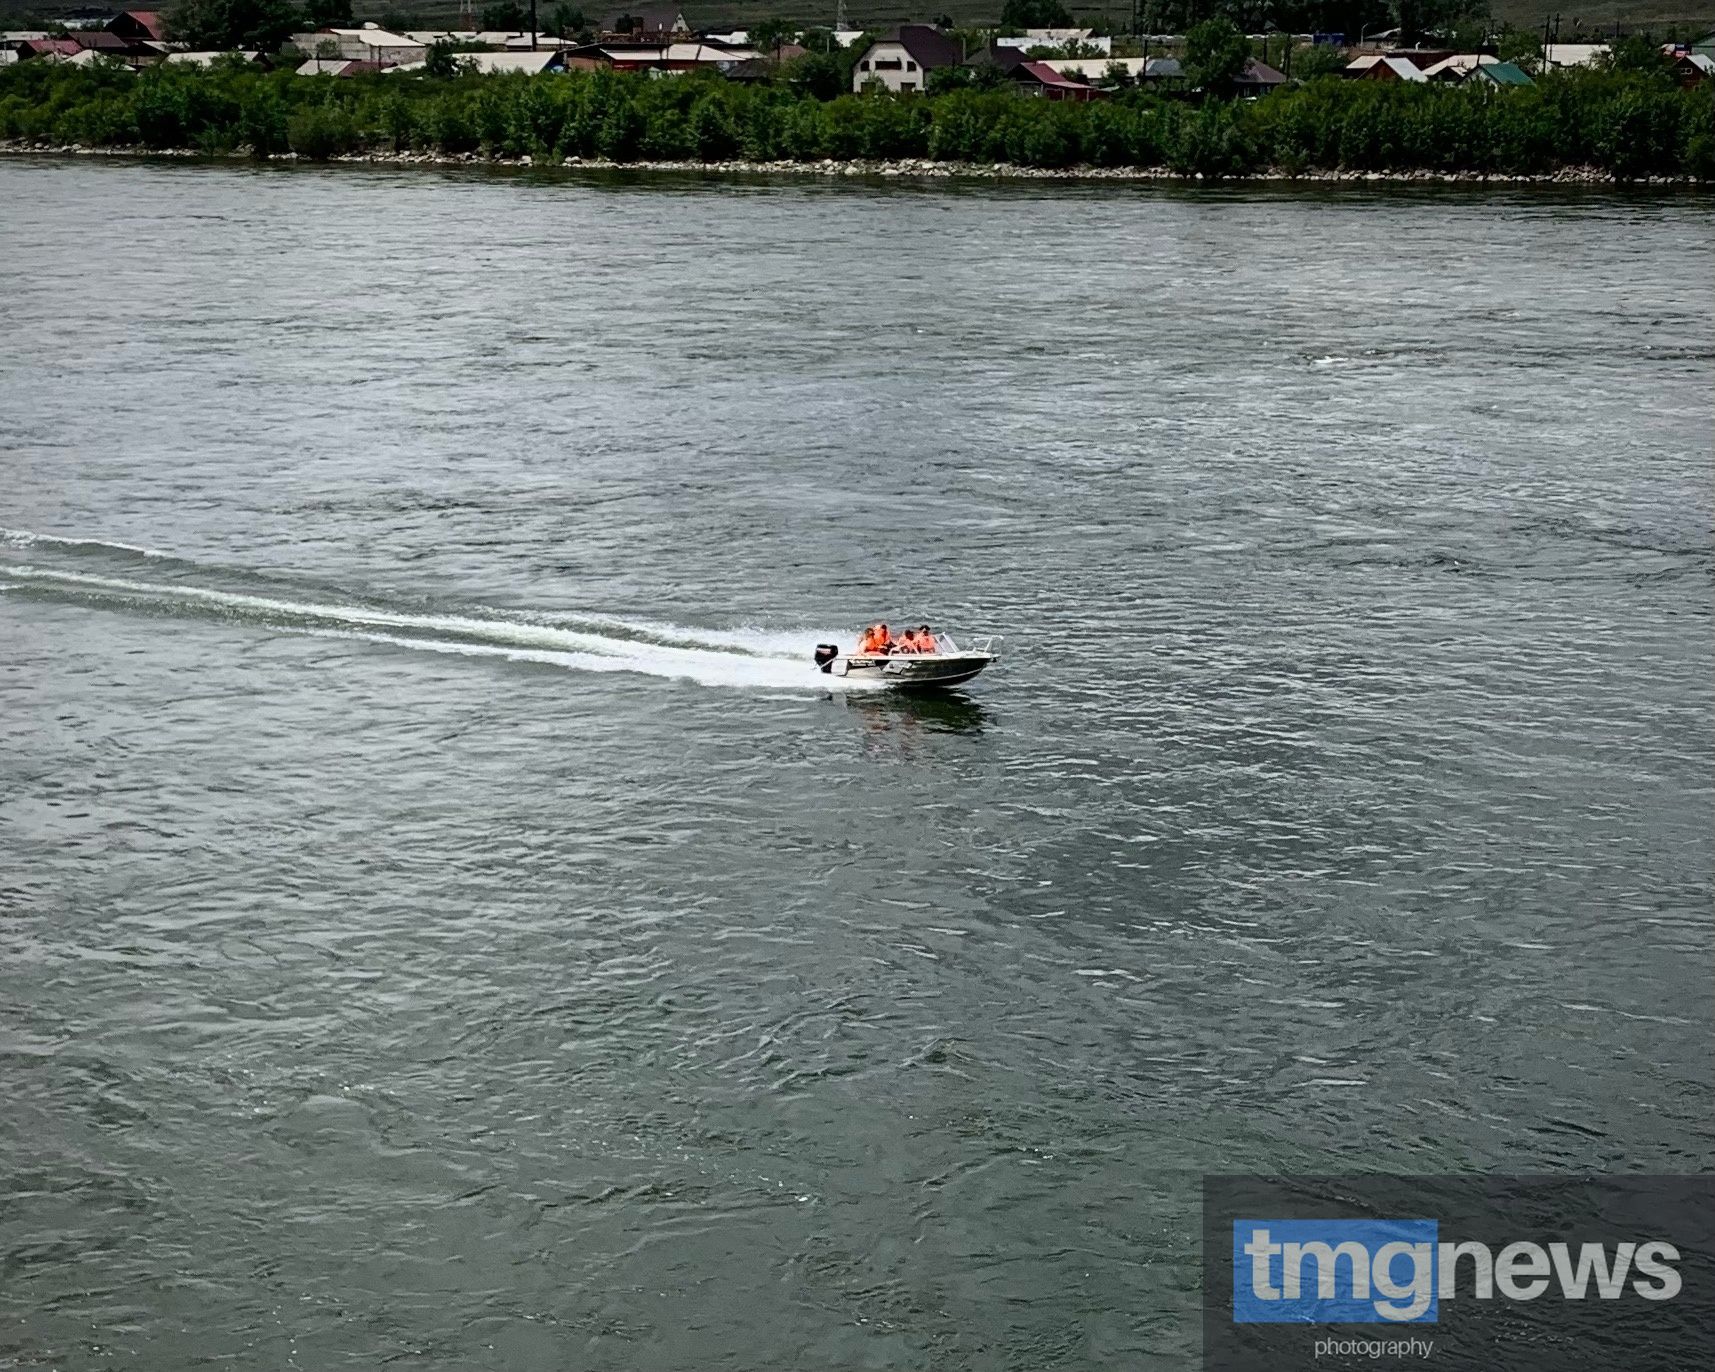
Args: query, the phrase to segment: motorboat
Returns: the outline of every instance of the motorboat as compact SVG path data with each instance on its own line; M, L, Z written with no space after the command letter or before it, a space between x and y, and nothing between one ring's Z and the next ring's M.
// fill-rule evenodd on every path
M842 651L836 644L819 644L813 658L821 672L854 681L867 681L904 689L940 689L960 685L974 678L999 657L1000 637L992 635L971 640L968 646L959 646L949 634L934 635L934 652L867 653Z

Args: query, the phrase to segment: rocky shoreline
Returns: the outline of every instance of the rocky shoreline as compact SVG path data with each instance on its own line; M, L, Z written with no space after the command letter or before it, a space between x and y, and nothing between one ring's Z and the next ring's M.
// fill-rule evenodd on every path
M930 159L781 161L614 161L577 157L540 159L426 151L372 151L333 156L322 165L353 165L556 169L742 176L798 176L936 180L963 179L1086 182L1167 182L1190 184L1206 182L1202 174L1186 176L1161 167L1101 167L1084 165L1049 169L1001 163L938 162ZM1269 170L1231 179L1232 183L1534 185L1614 186L1616 179L1600 167L1564 167L1552 173L1524 175L1489 174L1475 171L1431 171ZM0 141L0 155L159 158L221 162L254 161L245 149L217 155L188 149L146 149ZM1698 185L1692 178L1651 178L1629 184L1666 187ZM278 163L310 162L289 151L261 160Z

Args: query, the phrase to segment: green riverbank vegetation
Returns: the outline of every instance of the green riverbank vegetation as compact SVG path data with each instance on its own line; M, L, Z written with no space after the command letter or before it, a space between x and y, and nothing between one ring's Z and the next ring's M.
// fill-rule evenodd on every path
M784 64L773 81L742 85L711 74L658 79L606 71L520 75L377 74L340 80L261 71L223 60L208 68L170 63L138 71L104 63L81 66L34 61L0 68L0 140L28 144L269 156L290 152L308 160L378 151L649 161L932 160L1055 169L1076 166L1154 168L1209 178L1338 171L1547 175L1567 167L1592 167L1622 181L1659 177L1715 181L1715 85L1683 90L1663 70L1573 70L1544 73L1529 87L1385 83L1318 77L1257 99L1192 98L1124 88L1087 103L1024 98L1006 89L956 88L912 96L835 94L813 65Z

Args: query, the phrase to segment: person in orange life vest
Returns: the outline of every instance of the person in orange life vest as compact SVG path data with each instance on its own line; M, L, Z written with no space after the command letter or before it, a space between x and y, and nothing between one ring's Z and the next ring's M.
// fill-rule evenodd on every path
M928 625L924 623L916 632L916 652L933 654L938 651L936 640Z

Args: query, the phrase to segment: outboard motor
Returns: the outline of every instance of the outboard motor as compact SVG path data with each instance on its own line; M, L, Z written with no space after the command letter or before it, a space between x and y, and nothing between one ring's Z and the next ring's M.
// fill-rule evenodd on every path
M814 653L814 661L823 673L831 673L832 664L839 655L839 650L836 644L818 644Z

